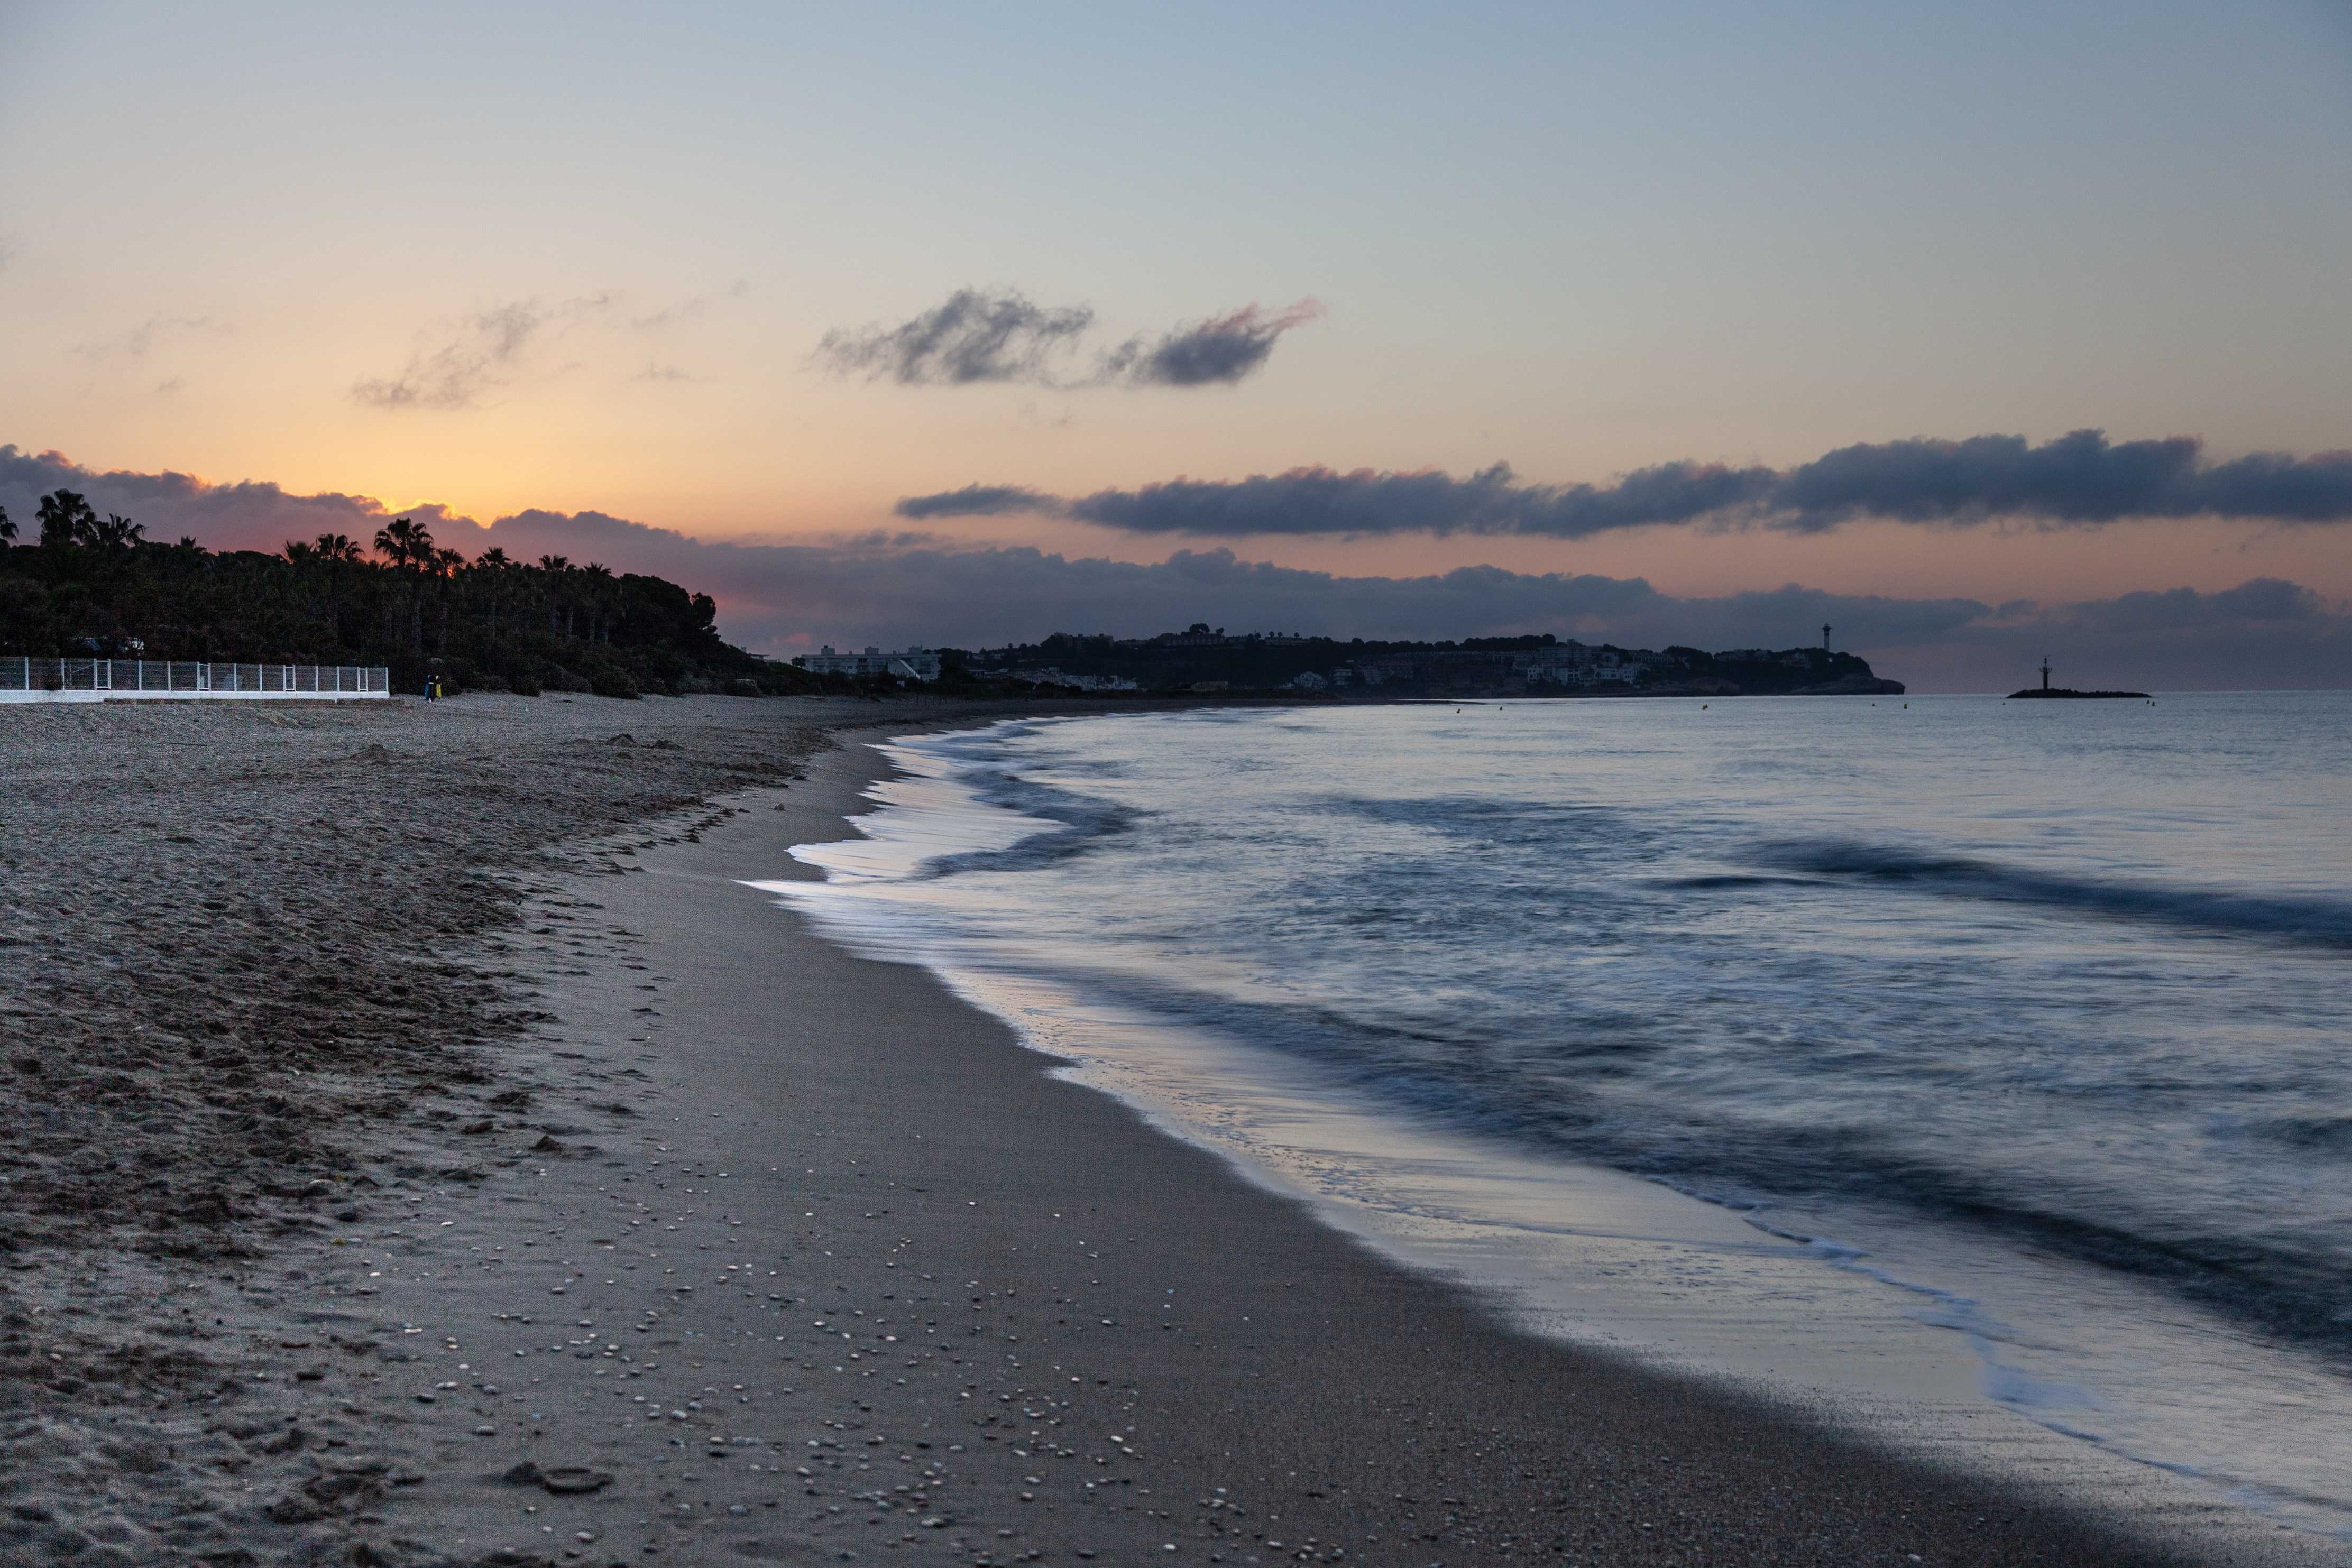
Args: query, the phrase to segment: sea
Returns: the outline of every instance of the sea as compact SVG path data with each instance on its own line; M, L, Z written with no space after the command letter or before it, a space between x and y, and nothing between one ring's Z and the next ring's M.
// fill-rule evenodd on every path
M896 739L854 837L793 851L824 879L761 881L825 935L870 956L926 967L1065 1066L1399 1259L1485 1291L1534 1330L1751 1388L1947 1458L2029 1467L2090 1494L2137 1468L2274 1527L2352 1538L2352 693L2163 695L2150 701L2013 702L1988 696L1491 702L1207 709L1030 719Z

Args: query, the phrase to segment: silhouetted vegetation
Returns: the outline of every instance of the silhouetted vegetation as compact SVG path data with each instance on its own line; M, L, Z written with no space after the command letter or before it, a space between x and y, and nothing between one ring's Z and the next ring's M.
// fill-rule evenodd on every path
M1100 687L1099 683L1120 680L1145 693L1305 691L1338 700L1391 700L1418 696L1619 696L1654 695L1734 695L1901 690L1900 683L1881 682L1864 658L1822 647L1753 648L1711 653L1686 644L1653 649L1582 643L1545 633L1465 638L1457 641L1365 640L1276 633L1234 633L1197 622L1185 630L1142 638L1056 632L1037 643L970 651L941 649L943 685Z
M388 665L397 690L419 691L429 674L439 674L449 689L572 690L615 696L710 691L753 695L851 688L851 684L768 663L727 643L716 631L714 601L666 580L549 556L532 563L511 560L495 546L469 560L410 518L392 519L367 542L337 534L288 543L281 553L207 550L186 538L173 545L148 540L131 518L98 516L82 496L62 489L40 499L38 543L17 543L17 526L0 510L0 654Z

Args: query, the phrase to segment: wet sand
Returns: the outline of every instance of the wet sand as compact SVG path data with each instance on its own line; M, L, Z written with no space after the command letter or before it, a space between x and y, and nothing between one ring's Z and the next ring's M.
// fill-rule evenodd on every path
M2325 1560L2308 1541L2223 1537L2210 1511L2156 1482L2094 1516L1875 1452L1791 1414L1532 1339L1443 1284L1402 1271L1052 1067L914 968L848 956L738 880L793 875L787 845L834 835L879 761L862 747L827 753L829 727L879 719L898 733L963 716L943 706L582 699L290 714L44 711L0 736L19 802L7 820L0 1026L10 1084L0 1201L0 1556L11 1562L400 1563L1062 1562L2154 1563Z

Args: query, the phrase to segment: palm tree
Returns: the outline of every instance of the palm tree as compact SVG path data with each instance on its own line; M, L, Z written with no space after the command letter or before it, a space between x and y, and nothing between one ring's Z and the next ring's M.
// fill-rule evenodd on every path
M39 498L37 514L42 526L42 544L46 547L61 548L87 543L98 524L94 511L81 494L62 488Z
M599 637L599 624L606 616L615 580L611 570L601 563L591 562L582 570L581 575L586 585L589 617L589 642L609 641L609 626L604 627L604 636Z
M0 506L0 549L12 544L18 536L17 525L9 518L5 506Z
M500 628L500 613L505 601L508 577L513 564L501 547L492 546L483 550L472 564L470 574L483 580L487 588L487 630L490 643L496 644Z
M91 546L114 550L126 550L139 544L143 539L143 527L125 517L110 513L104 522L97 522L94 518L88 524L87 536Z
M329 532L319 534L310 547L314 558L324 565L328 588L328 612L331 630L338 646L346 643L341 614L343 581L349 570L363 560L364 549L359 542L341 533ZM289 544L288 552L290 560L294 547Z
M466 563L461 552L453 549L443 548L431 550L424 563L425 570L436 581L436 595L438 604L438 629L436 632L436 652L446 653L451 598L461 590L457 574Z
M420 577L432 566L435 557L435 543L429 530L403 517L380 528L374 538L375 548L398 570L415 571ZM415 655L423 657L422 595L418 585L412 583L407 595L408 642Z
M539 566L547 575L549 626L551 634L569 635L571 609L563 585L572 570L567 557L543 554L540 559ZM558 618L559 607L562 612L562 624Z
M374 537L374 548L396 567L424 569L432 561L435 544L429 530L405 517L399 517L380 528Z

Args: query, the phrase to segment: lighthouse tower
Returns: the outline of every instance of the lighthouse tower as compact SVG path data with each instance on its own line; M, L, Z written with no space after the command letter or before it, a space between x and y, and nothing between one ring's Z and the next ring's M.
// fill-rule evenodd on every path
M2050 690L2051 674L2051 666L2046 653L2041 666L2042 688L2045 692Z

